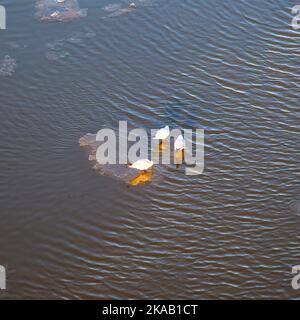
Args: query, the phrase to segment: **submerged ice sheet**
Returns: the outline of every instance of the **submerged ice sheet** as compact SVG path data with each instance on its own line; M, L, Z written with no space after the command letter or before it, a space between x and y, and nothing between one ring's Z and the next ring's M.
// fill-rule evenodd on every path
M87 14L87 9L81 9L79 5L78 0L38 0L36 3L36 16L39 20L44 21L70 21L77 18L85 17Z
M290 205L291 210L296 213L296 214L300 216L300 200L295 200L297 201L292 202Z
M92 146L93 143L97 145L97 143L96 138L97 134L91 134L89 133L85 135L79 139L79 142L80 146L84 147L85 146Z
M67 49L67 44L70 43L76 45L80 44L86 39L90 39L96 36L96 33L92 32L85 32L75 31L68 35L64 38L57 39L51 42L47 42L45 46L48 50L46 53L46 58L51 61L60 60L66 58L71 55Z
M12 58L8 55L6 55L3 60L0 60L0 76L10 76L14 73L16 65L16 60Z
M107 164L103 165L98 163L96 160L96 155L97 149L101 142L96 141L96 134L92 134L88 133L79 139L79 143L81 147L86 147L87 152L87 156L90 161L95 162L93 167L99 174L116 178L126 183L130 186L134 186L144 184L151 181L153 175L153 171L145 172L140 172L137 170L128 168L128 166L123 164Z
M63 59L69 56L69 52L64 49L65 41L64 39L57 39L59 40L54 40L56 41L46 43L46 48L50 51L47 51L45 55L48 60L53 61Z

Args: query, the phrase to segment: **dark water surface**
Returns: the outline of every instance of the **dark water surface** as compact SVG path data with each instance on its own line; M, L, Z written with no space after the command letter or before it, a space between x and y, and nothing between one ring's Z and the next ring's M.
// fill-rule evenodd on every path
M130 1L79 0L80 8L88 8L87 16L67 23L44 23L35 18L35 2L27 0L4 1L0 3L6 6L8 29L0 32L0 61L7 55L17 62L11 76L0 75L0 264L7 268L7 290L1 293L0 298L193 298L197 299L212 298L300 298L300 292L291 288L291 267L300 264L299 126L300 32L291 28L291 8L297 3L286 0L256 0L246 1L164 0L148 1L132 12L125 14L102 8L112 3L125 7ZM175 128L205 128L205 173L199 176L189 177L172 166L161 166L150 184L129 188L120 180L96 174L77 141L82 135L105 127L118 128L118 120L127 120L130 127L157 128L168 124Z

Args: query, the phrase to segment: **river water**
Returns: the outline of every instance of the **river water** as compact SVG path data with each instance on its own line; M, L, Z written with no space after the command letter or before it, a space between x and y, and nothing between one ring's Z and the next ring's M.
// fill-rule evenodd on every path
M130 1L79 0L80 8L87 8L86 14L67 21L44 22L38 18L34 0L4 0L0 2L7 8L7 30L0 30L0 136L0 263L7 269L7 291L1 291L0 298L49 299L157 298L230 299L299 299L300 292L291 288L292 266L300 264L299 126L300 32L291 27L293 0L268 0L234 1L176 0L136 1L137 9L125 11ZM201 128L205 130L205 168L202 175L186 176L182 168L178 169L171 165L158 166L148 183L131 187L119 179L95 171L77 140L85 134L104 128L117 128L120 120L127 121L131 128L158 128L167 125L179 128Z

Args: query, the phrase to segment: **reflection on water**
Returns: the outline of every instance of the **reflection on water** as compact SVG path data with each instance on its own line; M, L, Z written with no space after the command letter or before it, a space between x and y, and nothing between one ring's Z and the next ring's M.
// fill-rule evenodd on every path
M153 169L150 169L150 170L146 172L142 172L140 173L134 178L129 181L129 185L132 186L136 186L151 182L153 175Z
M145 2L135 1L137 8L128 14L114 18L101 19L129 5L132 0L79 0L77 4L90 10L85 19L75 19L68 23L44 23L33 17L34 6L31 0L15 0L10 7L8 29L1 31L0 66L7 54L5 69L13 76L1 77L0 86L0 205L0 264L7 266L7 289L0 298L71 299L132 298L193 299L215 298L266 299L299 298L299 292L291 287L291 266L298 265L300 260L299 167L299 74L299 32L290 28L292 0L211 1L201 0L161 0ZM205 170L201 176L185 176L185 167L165 164L155 165L153 173L142 174L125 166L97 166L92 147L79 148L77 140L87 132L96 132L100 128L117 128L119 120L127 120L132 128L161 128L167 123L174 128L204 128L206 133L205 144ZM93 141L93 136L86 136L80 142L86 146ZM117 4L106 12L103 8L112 3Z
M183 150L177 151L174 152L174 161L177 166L178 169L179 167L184 161L184 157L185 153L184 148Z

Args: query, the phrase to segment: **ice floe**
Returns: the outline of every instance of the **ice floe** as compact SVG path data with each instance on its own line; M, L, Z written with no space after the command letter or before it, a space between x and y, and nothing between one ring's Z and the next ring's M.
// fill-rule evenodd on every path
M85 39L90 39L96 36L96 33L92 32L85 32L75 31L70 34L66 35L64 38L60 38L46 43L46 45L45 45L48 50L45 55L48 60L53 61L62 59L67 58L70 54L68 50L66 48L68 43L72 44L77 45L81 44Z
M0 76L10 76L14 73L16 66L16 60L12 58L8 55L7 55L3 58L5 59L0 60Z
M87 16L87 9L81 9L77 0L37 0L35 5L36 9L36 16L39 20L43 21L54 22L65 22L73 20L79 18Z
M79 143L81 147L85 147L87 154L87 158L93 163L93 167L99 174L115 178L124 182L130 186L135 186L143 184L152 181L153 171L147 172L138 172L138 170L129 168L128 165L122 164L99 164L96 160L96 154L98 147L102 143L96 140L97 134L92 134L88 133L79 139Z

